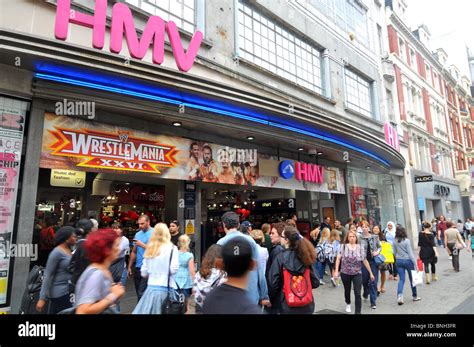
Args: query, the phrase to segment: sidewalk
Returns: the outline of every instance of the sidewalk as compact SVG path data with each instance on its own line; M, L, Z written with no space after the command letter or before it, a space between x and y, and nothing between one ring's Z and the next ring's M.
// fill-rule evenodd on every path
M474 302L474 258L466 250L462 250L460 256L460 272L455 274L445 249L438 247L439 257L436 267L439 280L429 285L424 284L418 288L418 294L422 300L414 303L411 299L411 291L407 277L404 292L405 304L400 306L397 303L397 291L398 281L388 280L388 271L385 286L386 292L380 295L377 300L377 310L370 309L370 300L362 300L362 314L437 314L474 313L470 308ZM315 313L324 314L346 314L344 311L345 307L343 286L333 287L328 276L324 276L326 284L314 290L315 306ZM123 314L130 314L133 310L137 303L133 279L128 279L126 289L126 294L121 304ZM351 292L352 314L355 312L353 292ZM191 300L190 314L194 313L194 302Z
M377 310L370 309L370 300L362 300L362 314L436 314L459 313L470 313L474 314L474 310L466 310L466 306L473 302L474 292L474 257L464 249L460 254L460 273L455 273L445 249L438 247L438 252L440 256L436 265L436 270L439 280L428 285L424 284L418 287L418 294L422 301L413 302L408 277L406 278L404 293L405 304L400 306L397 303L397 291L398 281L388 280L388 271L385 286L386 292L380 294L377 300ZM323 281L327 283L314 290L314 296L316 305L315 312L320 314L331 313L338 313L345 314L344 290L342 285L338 287L333 287L330 281L330 276L325 276ZM355 311L353 291L351 297L352 315Z

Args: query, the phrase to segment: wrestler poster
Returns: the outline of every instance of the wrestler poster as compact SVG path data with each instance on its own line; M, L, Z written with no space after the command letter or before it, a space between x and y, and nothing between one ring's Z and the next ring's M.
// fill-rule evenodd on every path
M159 134L159 129L149 129L150 132L139 131L62 116L46 113L45 118L40 166L44 168L79 170L97 172L105 172L110 171L126 173L138 172L148 174L157 175L161 178L221 183L227 184L321 191L343 193L344 184L338 184L342 176L341 172L335 171L330 190L325 182L323 191L319 185L308 185L284 180L280 177L266 177L259 174L259 155L255 149L240 149L179 137Z

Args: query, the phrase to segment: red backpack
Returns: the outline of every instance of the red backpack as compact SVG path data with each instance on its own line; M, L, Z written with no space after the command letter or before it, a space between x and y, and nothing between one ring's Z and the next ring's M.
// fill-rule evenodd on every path
M313 302L313 298L311 282L310 277L310 271L309 266L305 271L303 275L294 275L289 272L286 268L283 268L283 290L288 307L301 307L309 305Z

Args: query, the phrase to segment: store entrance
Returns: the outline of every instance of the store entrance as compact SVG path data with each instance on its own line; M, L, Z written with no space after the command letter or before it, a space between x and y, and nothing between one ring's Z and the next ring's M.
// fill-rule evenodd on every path
M179 185L184 183L182 181L161 179L141 173L137 174L131 173L124 174L87 172L85 176L85 183L83 188L59 187L51 185L52 169L40 169L38 188L36 199L35 230L33 235L33 242L42 245L41 235L48 235L40 232L46 228L51 228L55 230L65 225L74 226L80 218L93 218L97 220L100 228L110 227L113 222L120 222L124 234L131 242L137 229L137 218L143 214L149 216L152 226L160 222L168 222L177 219L178 193Z
M264 223L273 223L286 220L296 213L296 202L294 190L275 189L258 187L245 187L241 186L212 183L205 183L201 192L202 196L202 238L201 243L203 252L225 235L221 220L222 215L226 212L231 211L236 212L240 217L241 221L248 220L252 225L252 229L260 229Z

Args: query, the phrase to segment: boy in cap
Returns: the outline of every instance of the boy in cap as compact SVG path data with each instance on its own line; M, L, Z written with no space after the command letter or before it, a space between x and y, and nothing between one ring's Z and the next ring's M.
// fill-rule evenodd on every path
M216 264L218 268L223 268L227 275L227 281L210 292L205 301L203 307L203 314L260 314L261 312L258 305L253 302L248 296L246 291L248 284L250 271L254 269L257 264L252 258L252 247L248 240L239 236L228 241L222 248L222 259L216 259Z

